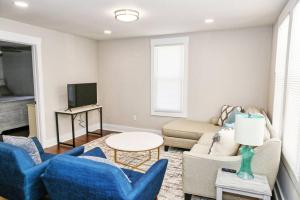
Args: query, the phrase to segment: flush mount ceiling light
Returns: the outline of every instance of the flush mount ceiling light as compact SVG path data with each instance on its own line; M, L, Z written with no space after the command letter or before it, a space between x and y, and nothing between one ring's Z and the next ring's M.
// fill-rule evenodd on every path
M115 18L120 21L125 22L130 22L135 21L139 19L139 12L135 10L129 9L119 9L121 10L116 10L115 13Z
M25 8L29 7L28 6L28 3L23 1L14 1L14 5L18 7Z
M214 19L210 18L206 19L203 21L207 24L209 24L214 23Z
M109 35L113 32L110 30L104 30L104 34Z

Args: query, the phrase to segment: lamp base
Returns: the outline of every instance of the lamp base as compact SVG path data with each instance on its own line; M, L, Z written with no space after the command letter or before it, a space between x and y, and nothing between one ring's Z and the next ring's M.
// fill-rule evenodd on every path
M254 175L250 173L246 172L242 172L240 170L237 174L237 176L238 176L242 179L249 180L254 179Z
M242 146L240 150L242 154L242 160L240 169L236 176L238 176L243 179L248 180L253 179L254 177L253 172L252 174L251 163L252 159L254 155L254 152L252 147L250 146L244 145L246 146Z

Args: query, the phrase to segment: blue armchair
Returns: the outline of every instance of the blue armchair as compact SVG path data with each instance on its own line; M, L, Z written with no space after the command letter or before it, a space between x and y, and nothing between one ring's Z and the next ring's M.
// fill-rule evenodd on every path
M161 187L167 166L168 161L164 159L157 161L145 174L124 168L122 173L117 167L107 164L81 158L62 155L51 160L45 172L42 176L42 179L47 189L50 198L57 200L107 200L154 200L158 194ZM92 154L95 156L103 157L102 153L96 149ZM123 171L131 181L131 184L124 175Z
M32 159L24 149L8 144L0 142L0 196L4 197L11 200L36 200L41 198L46 194L46 190L39 176L45 171L50 159L56 155L45 153L42 147L37 138L33 138L34 141L40 153L43 162L36 166ZM77 147L65 153L67 154L76 156L82 154L84 150L84 147Z

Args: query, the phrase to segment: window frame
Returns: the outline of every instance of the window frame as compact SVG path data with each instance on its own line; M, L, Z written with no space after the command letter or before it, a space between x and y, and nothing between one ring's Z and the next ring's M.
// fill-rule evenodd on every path
M300 1L297 1L292 7L285 15L284 17L281 17L280 24L278 21L277 34L277 41L278 39L278 31L280 26L284 21L286 17L289 17L289 25L287 46L286 59L285 69L284 88L283 96L284 96L282 107L282 114L280 127L279 131L281 132L282 146L282 161L288 172L293 182L297 185L300 183L300 165L299 167L300 160L297 161L297 166L293 166L287 158L285 154L285 143L284 139L286 122L287 102L287 98L288 80L290 61L291 47L292 29L294 24L294 11L296 7L296 6L300 6ZM275 87L274 87L274 91L273 98L274 96L273 105L273 116L275 115L274 111L275 111L274 107L275 95ZM297 190L300 191L300 187L297 187ZM275 85L276 78L275 80L274 78L274 85ZM277 52L275 55L277 60ZM300 134L300 132L297 133Z
M188 90L188 61L189 37L185 37L163 38L155 39L151 39L151 115L154 116L179 117L184 118L186 118L188 114L187 110ZM179 45L177 44L184 45L184 67L183 71L184 71L182 87L182 95L181 110L180 112L164 111L157 111L155 108L155 101L157 92L156 89L155 84L156 86L156 81L154 75L155 65L154 61L155 57L154 58L155 53L154 51L155 47L160 46L166 46Z

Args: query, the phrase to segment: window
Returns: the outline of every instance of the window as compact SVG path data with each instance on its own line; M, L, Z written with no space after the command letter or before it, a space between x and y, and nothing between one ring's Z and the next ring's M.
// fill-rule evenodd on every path
M273 116L273 125L276 131L280 132L281 134L281 128L283 118L282 114L283 114L284 99L285 79L286 74L287 54L288 41L289 27L289 16L287 16L283 22L281 24L278 29L277 44L276 56L275 77L275 90L274 95Z
M180 37L178 38L156 39L151 40L151 60L152 64L151 77L151 114L155 115L177 117L187 117L187 80L188 46L188 37Z
M287 71L286 90L286 99L284 116L283 133L283 154L291 169L299 181L300 175L300 3L298 3L293 11L292 24L290 38L289 59Z

